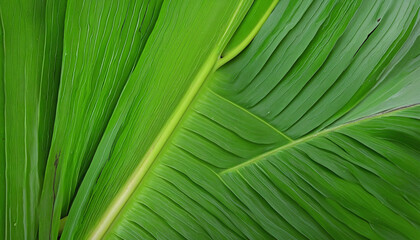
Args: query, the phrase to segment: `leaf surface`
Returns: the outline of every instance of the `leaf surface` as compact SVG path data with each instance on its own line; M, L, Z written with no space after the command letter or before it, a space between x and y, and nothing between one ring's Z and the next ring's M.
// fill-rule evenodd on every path
M279 1L250 44L228 63L217 60L239 21L248 9L250 2L209 1L201 5L195 1L164 2L158 21L135 70L128 80L73 205L63 233L63 239L77 238L134 239L290 239L416 239L420 234L420 141L419 48L420 21L418 1L344 1L303 0L299 1ZM189 33L195 38L185 38Z
M89 235L93 238L100 238L126 200L129 198L136 185L143 177L155 160L161 149L201 87L217 61L228 41L251 5L251 1L225 1L219 0L202 2L194 1L168 1L164 2L159 18L134 71L131 75L118 102L103 138L99 145L91 166L80 188L79 193L72 207L75 211L69 215L69 219L63 233L63 238L83 238ZM108 178L114 174L119 171L119 177L110 182ZM86 201L98 207L85 210ZM84 226L73 224L83 216ZM97 216L108 216L102 220ZM189 35L195 36L192 38L184 38Z
M141 53L158 16L162 2L161 0L143 1L94 1L72 0L67 3L65 25L64 29L63 56L60 90L57 101L57 110L52 141L47 164L40 207L40 239L57 238L61 218L66 216L77 189L87 169L121 92Z
M54 12L56 1L51 0L41 1L24 0L26 1L0 1L0 11L2 26L1 74L2 86L1 90L2 134L1 168L2 184L2 211L1 234L6 239L31 239L36 238L38 229L38 205L48 151L52 133L56 101L55 97L58 91L59 76L61 61L61 41L63 24L60 20L60 13ZM62 1L58 6L64 6L66 1ZM53 25L50 18L55 17Z

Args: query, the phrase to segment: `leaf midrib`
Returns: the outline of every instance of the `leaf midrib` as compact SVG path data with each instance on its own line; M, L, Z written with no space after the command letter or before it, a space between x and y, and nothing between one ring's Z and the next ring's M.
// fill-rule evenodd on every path
M214 65L217 59L218 54L215 50L207 59L200 71L197 75L178 106L175 110L168 123L164 127L154 141L128 180L117 196L112 202L109 207L103 215L103 216L89 236L88 239L101 239L107 231L112 223L116 218L136 189L153 164L171 136L192 102L197 95L205 80L214 70Z
M387 116L393 113L408 109L409 108L415 107L420 105L420 103L413 103L415 104L406 105L390 109L359 118L331 128L327 128L319 132L308 135L301 138L293 141L287 144L263 153L240 164L224 170L217 173L221 176L229 173L234 172L249 165L251 165L263 160L269 156L273 155L287 149L291 148L295 146L309 141L325 135L332 132L348 127L359 124L363 122Z
M113 200L102 216L103 216L88 235L88 239L101 239L111 227L111 225L116 219L124 207L154 163L172 135L175 131L193 102L200 93L203 86L205 86L206 79L214 72L218 69L217 62L221 53L218 48L214 48L209 54L206 60L203 64L186 93L174 111L168 122L164 126L140 162L118 194ZM234 12L230 22L226 29L230 29L230 27L234 22L236 16L240 13L241 9L240 5L246 4L245 2L241 2Z

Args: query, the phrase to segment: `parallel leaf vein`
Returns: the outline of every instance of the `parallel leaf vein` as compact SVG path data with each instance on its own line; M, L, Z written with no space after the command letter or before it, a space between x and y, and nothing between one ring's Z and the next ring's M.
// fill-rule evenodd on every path
M211 90L209 90L210 92L222 100L226 102L247 113L254 118L263 123L269 127L277 133L291 142L295 141L272 125L266 121L248 110L241 106L233 102L217 93Z

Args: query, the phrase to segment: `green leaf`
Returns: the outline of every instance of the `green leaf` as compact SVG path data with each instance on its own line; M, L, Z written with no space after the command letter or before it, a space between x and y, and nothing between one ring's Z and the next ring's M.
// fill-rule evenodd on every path
M360 239L416 239L420 234L420 110L419 80L420 22L418 1L343 1L280 1L253 40L245 50L226 64L217 60L228 37L222 33L233 31L249 5L243 2L207 1L201 6L195 1L164 2L160 17L135 70L128 80L72 207L63 234L63 239L79 238L132 239L271 239ZM247 35L239 31L242 44Z
M54 19L54 26L47 18L55 16L54 1L13 1L1 0L0 5L0 12L2 24L1 76L2 84L1 106L2 118L1 124L2 146L1 154L2 198L2 205L0 213L2 217L1 225L2 231L0 232L5 239L36 239L38 228L38 203L49 146L49 142L51 138L59 79L60 67L62 25L60 25L58 19Z
M57 237L60 225L60 218L66 216L76 191L89 165L96 148L127 79L131 73L141 53L158 16L162 2L161 0L149 1L97 1L69 0L67 5L64 31L63 56L60 90L57 102L57 110L52 141L47 164L40 206L40 231L39 235L41 239L53 239Z
M417 239L420 235L420 2L416 0L125 0L64 0L0 0L0 216L0 239L334 239Z
M142 54L122 93L89 169L79 191L70 213L62 237L63 239L84 238L91 234L93 238L99 238L103 235L115 216L126 200L120 198L129 198L135 183L141 180L155 160L157 155L178 124L184 113L210 73L228 41L251 5L251 1L226 1L222 0L212 1L170 1L164 2L159 18ZM98 206L84 212L87 201L93 206ZM109 177L117 173L118 177L109 182ZM97 182L98 189L91 188ZM109 213L110 217L100 219ZM74 224L80 220L84 222L80 224ZM107 205L116 205L110 209ZM95 195L89 200L91 194ZM106 163L106 169L102 168ZM123 193L118 193L122 189ZM185 38L189 35L194 36Z

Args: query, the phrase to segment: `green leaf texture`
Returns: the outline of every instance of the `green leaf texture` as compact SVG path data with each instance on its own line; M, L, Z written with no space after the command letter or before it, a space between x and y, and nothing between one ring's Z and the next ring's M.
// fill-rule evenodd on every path
M367 0L351 1L317 0L279 1L249 46L231 61L216 60L250 4L243 1L186 1L164 1L159 18L136 67L126 84L70 211L62 237L67 239L315 239L416 239L420 234L420 96L418 92L420 85L420 25L418 1ZM249 25L238 29L254 29L255 22L243 22ZM245 44L246 35L239 42Z
M257 239L420 239L420 0L55 0L0 0L0 175L0 239Z
M222 0L201 2L193 0L184 1L167 1L163 4L159 18L135 69L131 75L123 91L89 169L72 206L62 237L64 239L101 238L117 213L134 190L135 184L142 179L160 151L166 140L171 134L208 75L212 70L228 41L251 5L251 1L226 1ZM94 207L85 209L86 204ZM194 36L190 38L181 37L189 35ZM118 178L111 178L117 174Z
M95 150L126 81L133 69L143 49L159 13L162 1L133 1L129 0L119 1L90 1L76 0L68 2L66 12L61 79L54 130L47 166L40 207L40 237L44 239L57 237L59 226L59 220L62 216L66 216L75 192L89 165Z
M61 47L63 24L64 11L56 12L57 8L55 1L13 1L1 0L0 5L0 11L2 26L1 69L1 109L2 117L1 124L2 148L1 153L2 201L1 212L2 217L0 234L6 239L35 239L38 231L38 204L49 146L53 125L61 62ZM65 6L65 1L61 2L58 6Z

